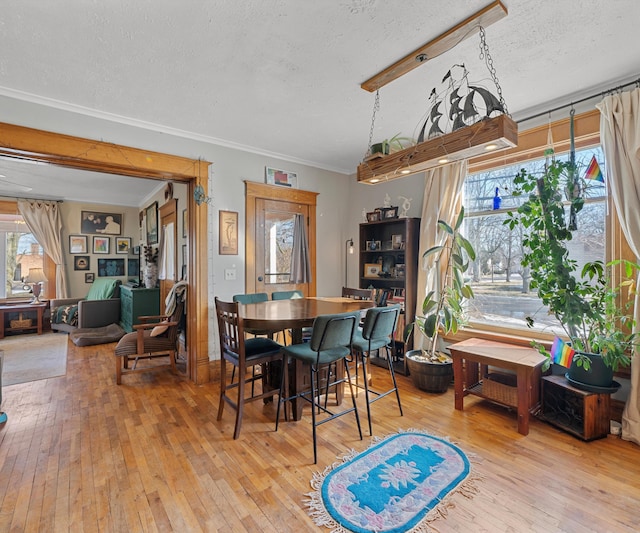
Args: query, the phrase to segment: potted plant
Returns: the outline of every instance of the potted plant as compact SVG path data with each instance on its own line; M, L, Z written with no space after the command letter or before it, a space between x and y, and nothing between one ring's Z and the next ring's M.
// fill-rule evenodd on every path
M438 220L438 228L444 235L443 243L432 247L423 254L423 260L429 261L431 273L436 280L435 289L430 291L425 297L422 304L422 315L417 315L413 323L407 326L406 339L416 327L428 340L428 348L411 350L406 353L407 363L412 380L418 388L431 392L445 392L452 377L452 359L440 350L441 335L457 332L460 326L465 323L464 301L474 297L472 289L464 278L469 266L469 260L475 260L475 252L471 244L460 232L464 217L464 208L462 208L453 226L442 220Z
M576 229L575 216L583 207L584 201L580 192L584 186L578 177L574 161L552 161L540 177L522 170L514 179L514 195L528 195L528 199L514 212L508 212L506 222L512 228L521 223L527 233L523 240L524 250L522 265L530 269L531 287L536 289L538 296L560 323L575 353L567 377L572 383L590 389L612 387L614 371L630 364L630 357L637 342L632 311L629 304L620 303L623 289L635 295L634 273L640 268L637 264L624 260L615 260L605 265L602 261L589 262L579 271L578 263L570 258L567 245ZM617 265L622 266L627 279L613 286L610 277L611 268ZM551 361L551 353L542 343L532 342L540 353L548 357L547 369ZM570 212L567 223L563 193L566 198ZM533 319L527 318L529 325L533 326Z
M380 154L387 155L404 149L407 147L415 144L415 140L409 137L401 137L399 132L389 139L386 139L381 142L372 144L370 150L371 154L382 153Z

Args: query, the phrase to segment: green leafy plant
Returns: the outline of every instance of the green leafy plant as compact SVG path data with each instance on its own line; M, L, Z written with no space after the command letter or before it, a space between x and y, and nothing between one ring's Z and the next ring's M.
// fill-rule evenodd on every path
M576 352L574 361L588 371L591 361L585 353L600 354L605 365L615 371L621 366L628 366L633 347L637 344L637 335L633 333L635 322L629 305L620 304L622 290L635 294L634 274L640 266L632 262L618 259L605 265L602 261L586 263L579 273L577 262L569 257L567 242L571 240L575 229L575 216L585 205L580 191L582 187L573 162L552 161L540 177L523 170L514 178L514 196L528 195L528 199L514 212L508 212L505 223L513 230L519 223L525 228L523 266L530 268L531 284L544 304L558 320ZM611 267L622 265L627 279L613 287L611 281ZM540 342L532 342L542 355L550 357L549 351ZM533 318L527 317L528 326L534 326ZM567 222L566 206L570 214Z
M371 146L371 153L381 153L387 155L394 152L402 150L409 146L415 145L415 140L409 137L401 137L399 132L391 138L382 141Z
M465 282L465 274L469 267L469 260L474 261L476 256L473 246L460 232L464 219L464 208L462 208L453 226L442 220L438 220L438 230L444 234L444 240L442 244L431 247L423 255L423 260L429 260L436 280L436 289L430 291L425 297L422 304L422 316L416 316L414 323L408 326L407 333L407 338L416 326L425 337L430 338L430 345L426 353L427 358L434 362L441 359L438 353L438 340L440 336L451 333L455 333L466 321L464 302L474 297L473 291L470 285Z

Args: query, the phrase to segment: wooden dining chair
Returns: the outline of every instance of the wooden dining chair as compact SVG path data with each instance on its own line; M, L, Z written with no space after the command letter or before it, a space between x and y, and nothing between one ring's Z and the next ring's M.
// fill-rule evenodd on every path
M363 326L355 332L352 348L355 356L355 367L356 387L364 388L370 436L372 434L371 407L372 403L394 392L396 397L401 417L403 413L393 365L393 340L398 320L400 309L399 305L371 308L367 310ZM372 353L385 351L385 356L392 381L393 387L385 391L377 391L369 387L368 371L367 367ZM360 385L358 379L358 363L362 364L364 386Z
M373 300L373 289L366 289L354 288L342 287L342 297L355 299L358 300Z
M316 428L320 425L354 411L359 434L362 441L362 433L356 401L349 371L348 359L351 353L351 344L355 330L359 320L359 313L350 312L337 314L321 315L314 320L312 336L309 342L283 347L283 362L284 368L288 368L289 358L296 359L308 365L310 380L310 388L289 397L288 372L282 372L280 394L276 418L276 432L278 429L280 407L286 402L299 398L309 402L311 405L314 463L317 464L317 435ZM327 381L324 388L325 391L346 381L350 387L353 406L338 412L332 412L318 401L321 391L320 374L322 370L327 370L323 378ZM330 366L335 364L344 359L345 365L346 377L337 377L337 373L328 371ZM326 413L327 417L317 420L316 411ZM329 382L332 375L334 381Z
M225 402L237 411L233 439L239 438L241 427L244 407L246 403L273 397L281 392L277 386L269 387L266 380L269 364L279 362L278 370L282 374L282 346L271 339L266 337L245 338L245 330L242 317L239 312L239 302L224 302L215 297L215 305L218 324L221 360L220 381L220 394L217 421L222 420ZM227 382L227 363L238 369L238 379L236 383L232 376L230 384ZM256 381L262 381L260 392L256 394L253 386ZM245 387L249 382L252 386L250 396L246 396ZM238 390L236 397L232 398L229 394L234 389ZM251 377L247 377L247 371L248 367L252 367ZM261 372L255 372L256 368L261 368Z

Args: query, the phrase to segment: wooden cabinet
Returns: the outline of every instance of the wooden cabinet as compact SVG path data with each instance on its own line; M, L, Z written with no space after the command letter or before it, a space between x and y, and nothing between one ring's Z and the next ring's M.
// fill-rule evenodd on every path
M403 340L404 325L414 321L416 305L420 218L395 218L379 221L360 224L359 243L360 257L359 272L360 288L372 288L386 291L389 297L387 303L399 302L403 309L396 334L396 350L394 364L395 370L406 375L407 371L404 359L405 346ZM386 362L371 359L373 364L380 363L386 366Z
M572 386L563 376L555 375L542 377L542 416L544 420L559 428L564 430L586 441L606 437L610 428L610 393L601 393L589 392Z
M121 311L121 320L120 324L123 329L128 332L133 331L133 325L140 324L138 317L148 315L160 315L160 292L159 288L132 288L124 285L120 287Z

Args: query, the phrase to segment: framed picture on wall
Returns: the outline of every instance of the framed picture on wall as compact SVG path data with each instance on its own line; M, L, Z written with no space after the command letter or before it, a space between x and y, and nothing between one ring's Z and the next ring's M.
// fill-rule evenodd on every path
M69 254L84 254L88 253L87 246L87 235L69 235Z
M110 239L109 237L105 237L93 236L93 254L109 254L109 249Z
M219 255L238 255L238 212L226 211L221 210L219 213Z
M146 225L146 240L147 244L158 244L158 202L156 201L147 207L145 211Z
M93 283L95 280L95 273L85 273L85 283Z
M86 271L90 270L90 256L78 255L73 258L74 260L74 271Z
M268 167L266 167L266 176L265 180L267 184L271 184L295 188L298 186L297 174L295 173Z
M98 261L98 277L106 277L125 276L125 266L124 259L120 258L99 258Z
M127 237L116 237L116 254L128 254L130 250L131 246L131 238Z
M96 212L92 211L81 211L81 233L86 234L96 234L119 235L121 234L122 214Z

